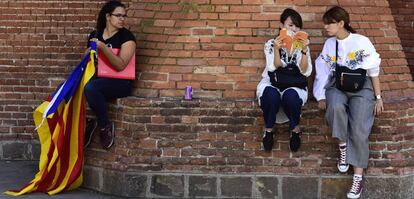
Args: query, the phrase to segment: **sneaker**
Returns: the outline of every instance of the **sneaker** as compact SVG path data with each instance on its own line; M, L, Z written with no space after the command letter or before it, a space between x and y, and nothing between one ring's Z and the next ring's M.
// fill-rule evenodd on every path
M85 131L84 134L84 148L87 148L91 142L93 135L97 127L97 122L96 120L91 118L87 118Z
M114 130L114 124L115 123L111 122L108 124L103 128L99 129L100 133L100 138L101 144L104 149L108 149L113 145L114 141L114 135L115 137Z
M347 147L346 145L342 146L339 146L340 154L339 159L337 165L338 170L343 173L347 172L349 168L349 164L346 163L346 159Z
M271 132L265 131L263 137L263 142L262 140L263 146L265 151L271 151L273 147L274 142L273 133L274 132Z
M291 131L290 141L289 143L289 147L292 152L297 152L300 147L301 143L301 139L300 136L301 132L295 132Z
M353 177L353 181L352 186L348 193L347 192L347 197L351 199L356 199L360 198L361 194L363 190L363 178L362 176L358 176L354 175Z

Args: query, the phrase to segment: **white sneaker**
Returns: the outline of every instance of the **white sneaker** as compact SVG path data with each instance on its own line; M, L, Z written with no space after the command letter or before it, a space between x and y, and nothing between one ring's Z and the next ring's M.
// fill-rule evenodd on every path
M338 170L343 173L347 172L349 168L349 164L346 163L346 155L347 151L347 147L346 145L344 146L339 146L340 154L339 159L337 165Z

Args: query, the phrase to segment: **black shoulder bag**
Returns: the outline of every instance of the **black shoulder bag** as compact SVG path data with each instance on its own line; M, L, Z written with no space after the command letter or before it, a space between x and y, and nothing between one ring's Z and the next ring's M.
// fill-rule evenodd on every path
M345 66L342 66L338 65L337 61L338 57L338 41L336 41L336 48L335 69L335 81L336 87L340 90L347 92L356 92L362 89L366 80L366 70L360 68L358 69L352 70Z
M297 87L302 89L306 88L308 83L307 80L306 76L303 75L296 64L292 62L286 65L288 66L284 67L279 67L273 72L268 71L268 74L270 79L271 85L278 88L283 91L284 90L291 87Z

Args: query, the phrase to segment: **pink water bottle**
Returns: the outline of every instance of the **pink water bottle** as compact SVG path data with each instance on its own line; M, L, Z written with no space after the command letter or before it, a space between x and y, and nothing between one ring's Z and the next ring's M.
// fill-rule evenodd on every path
M187 100L192 100L192 87L190 86L186 86L185 88L185 92L184 99Z

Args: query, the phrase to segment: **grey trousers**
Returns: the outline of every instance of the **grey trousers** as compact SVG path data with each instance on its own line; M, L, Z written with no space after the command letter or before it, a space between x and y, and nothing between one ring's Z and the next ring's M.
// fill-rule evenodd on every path
M374 120L374 111L375 101L373 89L371 81L368 76L367 79L362 90L354 93L350 92L344 92L336 88L333 83L326 87L326 98L327 108L325 116L328 124L332 132L332 136L339 139L342 142L347 142L347 163L352 165L355 167L367 168L369 156L369 143L368 139Z

